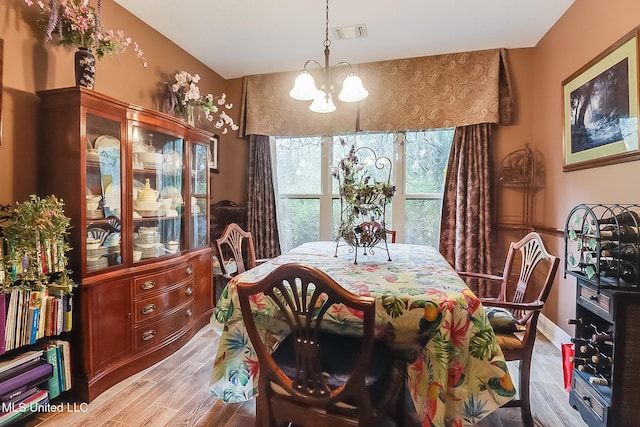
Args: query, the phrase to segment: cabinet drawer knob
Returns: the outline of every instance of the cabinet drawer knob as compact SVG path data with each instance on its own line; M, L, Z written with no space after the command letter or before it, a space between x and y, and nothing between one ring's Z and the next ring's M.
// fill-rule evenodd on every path
M156 310L156 305L154 304L148 304L147 306L143 307L141 311L143 315L147 315L151 313Z
M191 267L187 267L185 271L185 274L188 276L192 275L193 271Z
M187 287L185 291L185 293L187 296L191 296L193 294L193 290L192 287Z
M154 288L155 284L155 282L150 280L151 281L147 281L143 283L142 282L141 289L144 290L148 290Z
M142 335L141 337L143 341L147 341L151 339L155 336L156 332L155 330L151 329L152 330L145 331Z
M187 317L191 317L192 315L192 311L191 309L187 309L185 313L186 318Z
M594 301L598 301L599 298L597 294L594 294L590 296L590 300Z

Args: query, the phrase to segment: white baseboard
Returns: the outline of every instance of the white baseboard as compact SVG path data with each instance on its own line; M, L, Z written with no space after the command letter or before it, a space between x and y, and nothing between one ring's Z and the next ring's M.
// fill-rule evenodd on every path
M571 335L570 335L560 328L545 316L542 314L540 314L538 321L537 329L559 349L561 349L561 344L571 342Z

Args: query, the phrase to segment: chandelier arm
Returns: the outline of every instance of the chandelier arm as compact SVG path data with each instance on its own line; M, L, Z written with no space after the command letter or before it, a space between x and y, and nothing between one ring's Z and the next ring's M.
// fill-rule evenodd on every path
M333 82L333 75L335 70L340 66L346 66L349 68L349 72L353 72L353 67L349 62L343 61L337 63L331 67L329 75L329 81Z
M321 68L322 70L322 66L318 61L311 59L312 60L307 60L304 65L303 70L307 70L307 66L310 64L314 64Z

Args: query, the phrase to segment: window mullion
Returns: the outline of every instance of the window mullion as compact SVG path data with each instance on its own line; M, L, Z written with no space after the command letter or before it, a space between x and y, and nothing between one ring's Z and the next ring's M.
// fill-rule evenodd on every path
M386 227L396 230L396 234L397 242L405 242L405 200L406 196L405 181L405 137L404 133L400 132L396 134L397 141L394 145L394 157L393 161L394 181L396 185L396 193L392 199L391 207L392 211L392 225Z
M321 184L320 211L320 231L319 235L321 240L330 240L333 238L332 233L332 180L333 178L330 172L332 153L333 140L331 136L323 136L321 146Z

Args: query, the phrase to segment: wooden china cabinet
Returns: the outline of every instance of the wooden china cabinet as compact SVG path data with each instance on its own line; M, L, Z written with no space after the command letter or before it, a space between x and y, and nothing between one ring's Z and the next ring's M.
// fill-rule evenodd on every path
M72 219L70 265L78 286L74 294L74 319L72 341L73 391L76 399L88 402L118 382L166 357L181 347L209 320L214 305L209 228L209 145L212 134L190 126L171 116L119 101L93 91L77 87L38 92L41 102L41 132L38 146L39 164L39 194L54 194L65 201L65 213Z

